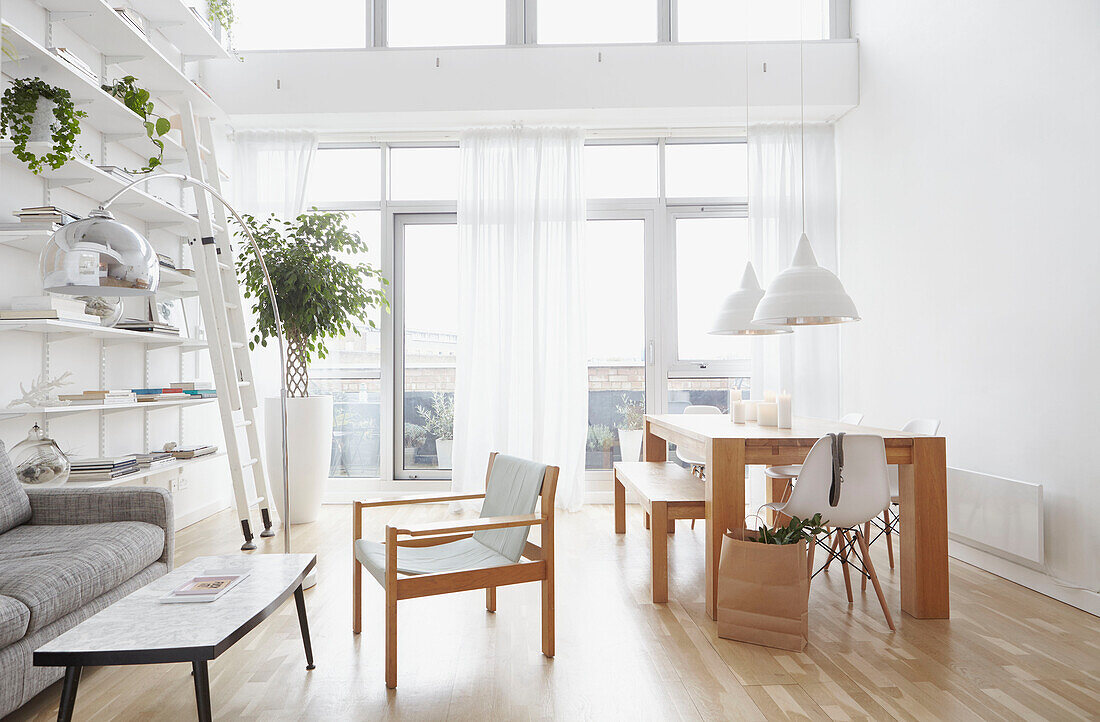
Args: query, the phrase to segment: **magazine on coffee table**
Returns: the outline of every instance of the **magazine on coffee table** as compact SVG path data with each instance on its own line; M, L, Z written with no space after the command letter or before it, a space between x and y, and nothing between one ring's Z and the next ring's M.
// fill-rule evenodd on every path
M203 603L216 601L247 577L249 573L233 570L215 570L203 575L192 578L168 594L160 598L161 603Z

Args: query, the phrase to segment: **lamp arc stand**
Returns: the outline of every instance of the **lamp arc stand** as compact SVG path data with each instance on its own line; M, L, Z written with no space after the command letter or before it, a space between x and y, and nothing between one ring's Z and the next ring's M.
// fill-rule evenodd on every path
M185 174L165 172L140 178L131 182L117 192L99 206L98 210L106 212L109 206L125 193L136 186L154 179L175 178L205 191L221 203L232 215L243 230L256 257L263 275L268 297L272 307L278 344L280 364L280 402L282 475L285 517L283 521L284 553L291 553L290 506L288 461L287 402L287 387L286 382L287 366L283 326L271 278L260 250L251 231L238 213L217 190L205 182ZM303 586L312 586L307 579Z

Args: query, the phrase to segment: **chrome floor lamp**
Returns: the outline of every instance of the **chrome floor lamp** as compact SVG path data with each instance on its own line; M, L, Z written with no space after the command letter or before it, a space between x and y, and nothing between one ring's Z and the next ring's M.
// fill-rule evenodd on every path
M290 507L288 464L286 357L283 327L274 289L264 259L250 230L236 210L209 184L187 175L175 173L158 173L132 181L104 202L86 218L64 225L55 232L43 250L40 259L43 286L46 292L70 295L125 296L154 295L159 287L160 271L156 253L148 239L129 226L116 220L108 209L119 197L135 186L155 179L174 178L206 191L229 211L243 230L261 268L275 323L280 362L280 387L281 451L284 511L283 526L284 552L291 552Z

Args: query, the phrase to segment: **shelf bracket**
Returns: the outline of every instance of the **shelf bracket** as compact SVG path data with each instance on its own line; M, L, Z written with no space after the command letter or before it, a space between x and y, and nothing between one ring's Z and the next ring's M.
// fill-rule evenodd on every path
M51 11L49 14L49 20L51 23L56 22L66 22L77 19L89 17L92 17L94 13L90 11Z
M85 335L77 332L53 332L45 335L46 337L46 344L47 346L54 343L77 338L86 337Z
M105 55L103 59L105 64L112 65L142 60L144 56L138 55Z
M139 138L146 137L146 134L142 133L138 133L105 133L103 136L107 142L117 142L134 138Z
M59 178L47 180L47 185L49 189L61 188L65 188L86 183L92 182L92 178Z
M182 55L182 62L186 64L186 63L210 59L217 57L216 55L208 54L198 54L190 55L184 54L186 55Z

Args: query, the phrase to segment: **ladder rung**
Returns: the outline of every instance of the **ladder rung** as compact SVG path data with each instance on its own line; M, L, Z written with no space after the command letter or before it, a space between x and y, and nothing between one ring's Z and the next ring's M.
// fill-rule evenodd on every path
M218 266L220 270L227 271L231 270L231 266L223 262L218 261Z
M242 464L242 468L245 468L253 466L258 463L259 459L254 458L247 461Z
M264 497L260 496L261 497L256 497L256 498L249 501L249 507L254 506L259 504L263 502L264 501Z
M246 347L246 344L242 342L231 342L231 345L233 349L238 350L242 349Z
M250 381L238 381L238 386L241 387L247 387L252 385Z
M240 307L239 306L239 305L235 303L229 302L225 302L224 304L225 308L234 310Z
M244 420L240 421L234 422L234 426L237 428L247 427L252 425L252 422L249 420Z

